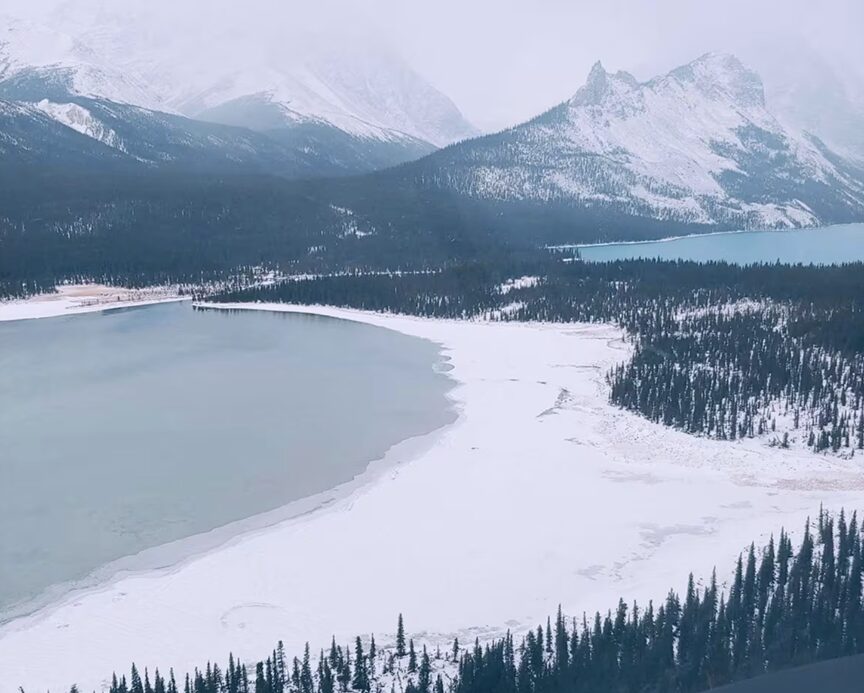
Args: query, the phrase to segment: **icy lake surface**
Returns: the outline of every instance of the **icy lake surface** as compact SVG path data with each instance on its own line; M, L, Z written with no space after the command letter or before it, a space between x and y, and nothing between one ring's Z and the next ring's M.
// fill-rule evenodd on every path
M45 594L47 588L82 579L111 561L271 510L349 481L400 440L432 431L454 418L445 396L452 383L442 372L437 345L384 329L324 317L256 312L194 311L188 303L41 320L0 323L0 615Z
M712 234L641 243L624 243L580 247L580 253L584 259L598 262L638 258L655 258L667 260L725 261L737 264L770 263L838 264L864 260L864 224L848 224L820 228L779 231L764 231Z

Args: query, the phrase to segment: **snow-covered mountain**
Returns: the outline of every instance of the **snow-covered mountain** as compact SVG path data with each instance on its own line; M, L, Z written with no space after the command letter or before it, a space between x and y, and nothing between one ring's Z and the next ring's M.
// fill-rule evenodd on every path
M356 136L391 141L402 139L420 140L439 147L479 134L464 119L450 99L429 85L396 55L366 46L356 46L349 52L327 51L305 56L302 62L276 66L254 63L220 78L203 89L175 97L172 103L181 113L209 120L231 119L231 124L240 124L259 129L258 114L248 107L256 101L262 116L266 112L270 118L269 127L290 127L299 123L324 123ZM246 116L238 122L238 102L244 104Z
M53 101L47 98L32 103L4 100L0 89L0 175L23 175L20 165L26 164L29 171L68 171L106 173L117 171L165 171L204 174L268 174L294 178L343 173L342 167L327 164L317 151L277 141L265 135L247 129L197 121L180 116L109 101L80 96Z
M834 150L864 162L864 72L856 72L853 66L838 67L802 41L774 42L749 48L748 54L764 80L768 108L784 123L794 128L815 134Z
M447 148L423 162L416 175L425 182L478 199L559 203L634 217L727 228L788 227L864 219L864 172L827 149L817 138L784 127L767 109L761 78L730 54L709 54L645 83L624 72L610 74L597 62L584 85L572 98L531 121L501 133Z
M16 84L22 91L29 85L37 96L41 91L42 97L71 94L131 104L154 110L166 110L167 105L154 88L147 84L143 78L121 67L122 63L100 54L84 42L70 34L33 22L0 15L0 82L9 87Z
M73 127L66 126L53 116L36 106L0 100L0 160L15 167L22 165L63 165L79 167L87 164L102 167L118 162L124 156L112 146L104 146L98 141L98 137L110 140L113 135L108 132L93 133L89 137L80 131L89 127L83 118ZM78 118L79 114L73 114L70 118Z
M269 133L284 146L296 146L302 154L322 157L321 173L366 171L417 158L437 147L477 134L450 100L434 88L394 54L359 43L286 52L277 47L255 50L240 39L223 60L213 60L213 52L203 53L181 43L165 43L159 32L140 30L137 18L103 8L93 20L69 19L68 9L55 20L56 26L6 18L0 24L0 97L25 103L49 102L43 110L48 116L60 115L63 123L80 97L108 102L204 121ZM99 133L105 128L95 125L78 131Z

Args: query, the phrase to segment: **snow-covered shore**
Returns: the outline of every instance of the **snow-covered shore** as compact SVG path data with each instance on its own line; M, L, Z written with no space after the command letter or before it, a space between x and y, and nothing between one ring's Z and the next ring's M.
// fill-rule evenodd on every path
M60 285L55 293L37 295L29 298L0 301L0 322L61 316L149 305L169 301L186 300L178 295L177 291L171 287L153 287L138 289L132 289L94 284Z
M616 328L597 325L488 324L380 315L333 308L254 305L249 309L311 312L370 323L439 342L451 361L459 419L421 453L327 508L254 532L168 570L123 576L100 588L69 595L62 603L0 628L0 692L63 690L76 681L85 692L101 687L114 669L126 669L133 659L141 667L184 670L233 653L249 661L266 655L280 638L292 656L309 640L315 652L335 635L343 644L353 635L374 632L381 645L392 639L398 612L404 613L408 630L425 643L467 641L532 626L561 605L571 615L614 608L618 599L662 599L669 587L684 588L689 570L706 579L716 564L725 576L739 551L783 525L796 530L825 503L825 508L853 507L864 498L864 468L858 458L848 461L768 448L756 441L723 443L695 438L653 424L608 405L602 374L629 351Z

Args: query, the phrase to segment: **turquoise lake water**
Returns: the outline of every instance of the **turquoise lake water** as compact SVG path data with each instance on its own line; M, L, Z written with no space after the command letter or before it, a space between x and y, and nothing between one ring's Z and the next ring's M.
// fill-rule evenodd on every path
M112 561L272 510L351 480L398 441L430 432L455 418L446 398L449 387L437 345L380 328L322 317L247 311L196 311L188 304L175 303L151 307L0 324L0 611L10 612L55 586L81 580Z
M584 260L600 262L623 259L652 258L668 260L723 261L738 264L771 263L838 264L864 260L864 224L847 224L820 228L779 231L759 231L703 235L643 243L626 243L579 247Z

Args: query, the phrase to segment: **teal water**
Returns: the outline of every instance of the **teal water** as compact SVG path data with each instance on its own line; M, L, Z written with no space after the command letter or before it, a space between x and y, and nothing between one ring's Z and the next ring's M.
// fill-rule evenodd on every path
M454 418L445 396L453 382L443 374L436 345L380 328L322 317L247 311L198 311L180 303L94 314L0 324L0 612L37 598L52 586L79 581L111 561L262 513L349 481L398 441L433 431Z
M779 231L759 231L692 236L653 242L581 246L580 252L584 260L598 262L643 258L670 260L689 260L698 262L721 261L742 265L760 263L812 264L823 265L864 261L864 224L847 224L820 228Z

